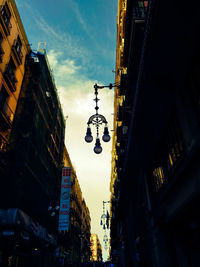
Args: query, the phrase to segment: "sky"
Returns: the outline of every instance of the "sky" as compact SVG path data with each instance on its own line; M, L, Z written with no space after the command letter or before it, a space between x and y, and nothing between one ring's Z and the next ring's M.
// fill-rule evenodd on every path
M111 155L112 138L109 143L101 142L103 150L101 154L98 155L93 152L95 142L96 130L93 126L92 131L94 139L92 143L89 144L84 141L89 117L95 113L94 91L93 87L95 83L105 85L114 82L115 76L114 77L116 45L117 0L25 0L15 0L32 50L37 50L39 41L43 46L45 44L46 50L57 88L66 121L65 142L68 151L79 181L83 196L89 209L91 218L91 232L98 234L103 250L104 261L107 257L109 252L104 249L103 237L104 233L99 221L103 211L103 201L108 201L110 197ZM99 90L99 113L106 117L111 137L112 137L114 104L114 90L106 89ZM101 126L100 133L100 137L102 134L103 126Z

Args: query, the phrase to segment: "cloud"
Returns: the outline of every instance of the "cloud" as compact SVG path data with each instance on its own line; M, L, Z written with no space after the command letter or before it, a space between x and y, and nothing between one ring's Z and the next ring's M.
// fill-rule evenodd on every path
M61 75L66 74L65 71L69 72L69 74L75 73L76 70L80 69L80 66L76 66L74 60L67 59L63 59L63 54L65 54L61 51L56 51L52 49L48 52L48 59L51 66L56 66L57 64L57 75ZM58 63L59 61L59 65Z
M81 68L80 66L76 66L74 60L70 60L69 59L62 61L60 65L58 67L57 72L57 76L60 77L71 75L75 74L77 71L77 70Z
M43 17L42 17L39 15L37 15L37 20L35 17L35 21L39 28L41 30L47 34L45 35L52 35L50 36L56 38L56 39L61 41L62 40L62 36L56 31L55 31L53 27L52 27L47 23L46 22Z
M91 58L89 50L84 47L80 45L80 39L71 35L66 32L61 31L59 28L55 29L48 24L40 15L37 15L37 17L35 17L35 21L39 28L41 30L45 33L45 37L47 40L48 46L53 47L55 47L56 52L57 51L62 51L65 56L69 58L81 59L84 65Z
M58 64L58 57L62 55L62 52L55 52L54 50L50 50L48 53L48 59L50 64L52 68L56 65Z
M68 116L66 124L66 135L65 139L67 147L73 160L77 161L77 172L84 182L84 169L87 169L87 163L85 163L86 157L91 158L94 162L93 166L95 166L95 160L99 159L103 166L99 166L99 170L105 170L107 163L110 159L111 143L107 144L102 143L103 151L101 155L94 155L93 149L96 133L96 129L93 125L92 129L94 140L92 144L87 144L84 140L88 120L91 115L95 114L94 89L93 87L95 83L102 84L95 80L88 79L88 77L82 73L82 66L76 65L73 60L60 60L62 53L51 50L48 56L50 64L54 64L54 76L58 84L57 86L64 114L64 116ZM98 97L100 100L98 104L100 108L99 113L105 116L108 121L110 130L112 129L113 119L112 115L114 106L114 91L107 88L99 91ZM103 126L100 126L100 134L102 134ZM90 167L90 171L95 173L95 167L94 169ZM111 130L109 135L112 135ZM104 156L107 154L108 158Z
M76 36L72 35L66 31L61 30L59 24L54 25L53 23L51 26L51 22L47 22L37 9L33 9L31 5L25 2L24 1L23 6L24 10L30 18L32 26L33 25L34 25L34 29L38 29L36 38L38 41L38 36L42 36L43 40L40 39L39 41L45 41L47 44L47 49L52 47L54 48L54 52L59 51L66 55L65 56L65 57L81 61L82 64L90 66L89 65L89 63L91 59L91 56L92 52L83 45L81 44L81 40L79 36ZM19 3L19 6L21 6L21 3ZM51 54L50 52L50 56L51 58Z
M82 27L82 28L92 42L94 47L94 50L96 50L97 55L100 55L106 59L113 60L114 62L115 58L115 51L107 48L104 46L103 46L98 42L96 36L95 38L96 29L93 28L92 25L87 24L83 17L78 5L74 0L68 0L69 3L75 14L78 21ZM113 34L114 33L110 31L108 25L106 28L104 25L104 31L106 32L106 36L111 42L111 37ZM106 43L106 39L105 38L104 44Z
M93 36L91 34L91 30L90 32L89 27L83 18L83 17L80 11L78 4L73 0L69 0L67 1L71 3L70 4L77 18L77 19L79 22L83 29L89 37Z
M77 143L76 136L83 130L82 136L84 137L88 119L91 115L95 114L94 89L93 87L95 83L101 84L102 83L95 80L89 79L82 71L82 66L76 65L74 60L65 59L61 60L63 53L52 50L48 53L48 58L51 66L54 65L53 70L61 103L65 116L68 116L67 124L69 129L66 133L68 143L71 142L75 144ZM114 94L113 90L105 89L100 89L98 97L101 100L98 102L99 108L99 113L105 116L109 123L110 130L112 126L113 115L112 117L114 102L113 100ZM95 132L95 129L92 130ZM100 132L102 131L100 128Z

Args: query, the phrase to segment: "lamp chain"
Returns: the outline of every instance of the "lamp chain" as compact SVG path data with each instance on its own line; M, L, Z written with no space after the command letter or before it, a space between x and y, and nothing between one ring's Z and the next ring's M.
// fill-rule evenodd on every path
M98 89L99 88L95 87L95 96L96 96L94 100L96 103L95 109L96 111L96 123L97 135L97 139L99 136L99 124L98 109L99 109L98 104L99 99L98 98Z

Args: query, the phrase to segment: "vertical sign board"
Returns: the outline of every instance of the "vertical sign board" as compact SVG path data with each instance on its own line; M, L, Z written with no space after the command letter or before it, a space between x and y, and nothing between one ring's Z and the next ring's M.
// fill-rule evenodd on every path
M70 205L70 198L71 180L71 167L63 167L62 172L61 190L60 201L59 223L58 228L59 231L68 231L69 227L69 223Z

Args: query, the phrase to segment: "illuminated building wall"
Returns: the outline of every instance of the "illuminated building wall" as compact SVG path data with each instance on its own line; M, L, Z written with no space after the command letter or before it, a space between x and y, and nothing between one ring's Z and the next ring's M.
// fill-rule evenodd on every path
M200 126L199 122L200 112L200 95L199 91L200 63L200 38L198 31L200 26L198 9L196 10L184 0L181 4L171 0L167 2L148 0L123 1L119 0L118 5L117 30L116 72L116 84L121 84L115 91L114 128L112 154L112 170L110 187L111 195L111 243L110 256L112 261L118 266L198 266L199 262L198 256L200 220L198 210L200 199L199 189L200 179L200 167L199 146Z
M72 167L71 182L70 205L70 223L68 235L66 238L70 239L70 242L68 242L68 252L69 250L68 258L69 262L74 264L80 262L85 262L89 261L90 257L90 232L91 224L90 213L88 208L83 197L81 189L76 173L75 169L73 166L68 152L66 146L64 148L63 161L65 167Z
M9 134L11 130L20 91L23 78L24 74L24 66L26 55L30 51L30 47L15 3L14 0L0 0L0 150L2 151L6 150L6 144L9 138Z
M93 233L93 235L92 233L90 238L91 246L91 250L92 254L90 258L90 261L102 261L102 248L99 240L98 235Z

